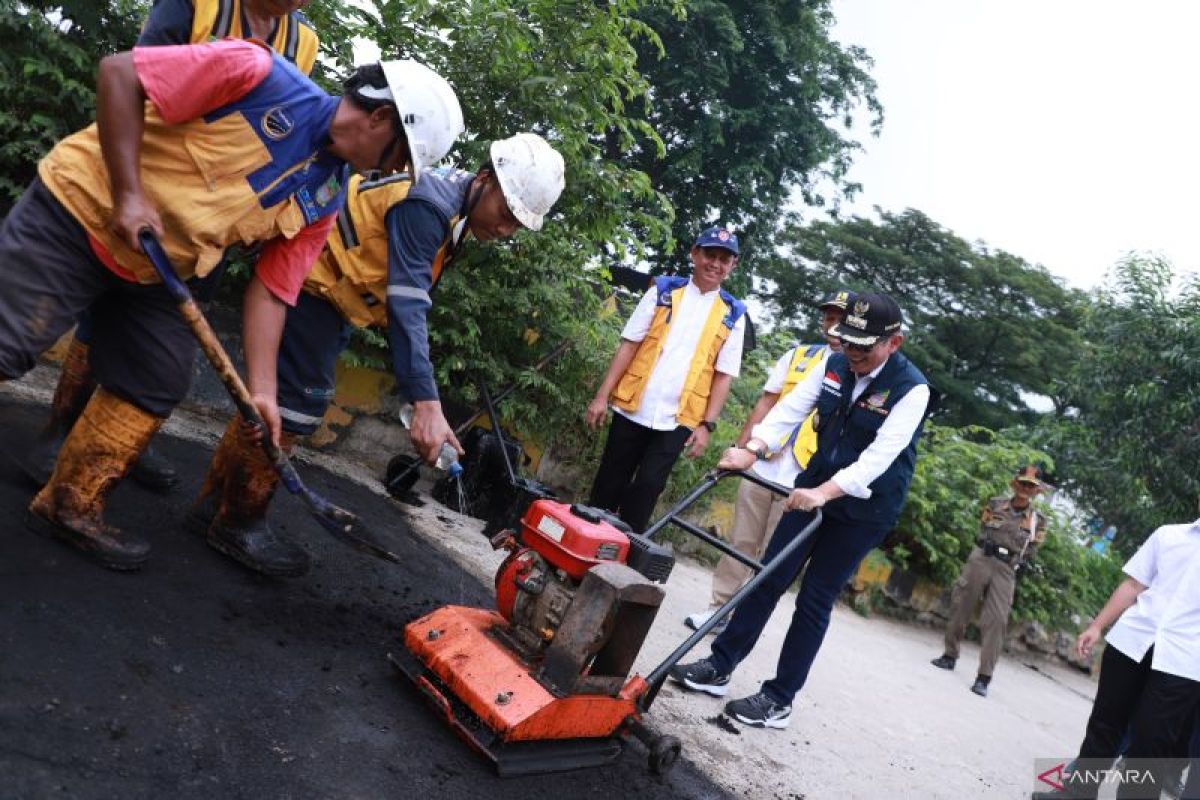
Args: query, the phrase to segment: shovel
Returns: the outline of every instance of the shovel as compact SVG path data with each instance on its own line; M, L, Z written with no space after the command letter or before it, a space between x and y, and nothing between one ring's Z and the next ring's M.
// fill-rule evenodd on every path
M156 236L147 228L139 232L139 242L172 297L208 360L221 379L242 417L263 432L262 446L287 490L300 498L323 529L339 540L362 552L391 562L400 563L400 558L375 541L365 530L356 515L333 504L306 486L287 456L270 438L263 420L253 404L248 390L207 320L198 307L185 283L180 280Z

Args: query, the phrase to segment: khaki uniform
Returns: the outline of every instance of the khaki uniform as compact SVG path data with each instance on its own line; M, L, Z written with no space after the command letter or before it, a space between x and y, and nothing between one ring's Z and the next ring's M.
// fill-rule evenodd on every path
M980 596L985 595L979 623L982 645L978 674L990 677L999 657L1015 590L1016 568L1021 552L1025 547L1024 559L1028 559L1045 538L1041 520L1031 506L1019 511L1012 507L1010 497L993 497L983 509L979 539L953 588L951 603L951 616L945 632L945 654L953 658L959 656L959 644Z

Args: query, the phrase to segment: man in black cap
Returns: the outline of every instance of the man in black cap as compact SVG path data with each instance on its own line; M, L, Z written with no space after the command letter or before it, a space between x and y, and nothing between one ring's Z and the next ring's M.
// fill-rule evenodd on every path
M752 410L736 442L740 448L749 441L754 427L760 423L771 409L814 371L823 374L830 352L841 352L841 341L828 333L845 315L851 292L840 290L823 297L818 302L820 329L826 340L820 344L797 344L778 359L767 377L760 397ZM785 498L748 480L741 480L738 490L729 540L732 546L750 558L759 559L782 514ZM751 469L758 476L789 487L817 449L817 438L811 415L789 433L779 452L769 459L757 462ZM727 554L718 563L714 571L710 606L707 610L693 613L685 617L685 624L697 630L742 587L751 575L751 569ZM723 631L727 620L722 620L710 632L715 635Z
M1045 529L1031 503L1043 488L1040 467L1030 465L1021 469L1012 480L1012 495L992 497L983 509L979 538L953 588L950 619L946 628L944 654L930 662L937 667L953 671L959 654L959 646L967 625L981 596L984 602L979 624L981 635L981 651L978 672L971 691L985 698L1003 643L1003 639L1013 601L1018 569L1029 561L1045 539Z
M818 449L795 481L796 488L785 503L785 511L763 557L764 563L773 560L811 520L818 507L825 513L822 525L738 605L725 631L714 640L710 657L672 669L671 678L689 689L724 697L733 670L753 649L780 597L803 570L795 611L781 650L775 677L764 683L757 694L727 703L724 712L738 721L757 727L786 728L790 720L792 700L804 683L824 637L836 597L867 553L881 543L893 526L903 506L916 462L916 448L931 393L926 378L899 350L904 339L901 310L887 294L855 294L844 319L830 333L842 341L843 352L831 355L824 371L808 376L764 418L744 447L727 449L719 463L720 468L743 470L779 449L788 432L815 411Z

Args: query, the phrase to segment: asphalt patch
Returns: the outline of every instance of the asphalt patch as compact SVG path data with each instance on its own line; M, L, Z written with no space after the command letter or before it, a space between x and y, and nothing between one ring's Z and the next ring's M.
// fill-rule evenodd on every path
M9 800L31 798L489 798L571 797L712 798L728 797L685 759L662 781L647 773L643 747L633 741L613 767L564 774L499 780L484 761L462 743L388 663L385 654L402 646L402 625L446 603L491 606L493 589L460 569L448 552L409 531L401 506L335 475L301 464L305 480L333 502L356 512L405 563L396 565L374 560L332 539L308 516L300 502L281 492L273 507L271 523L310 552L314 569L301 579L270 579L249 572L181 529L182 516L202 479L211 452L196 443L160 436L156 443L180 471L180 485L171 495L153 495L127 481L111 497L109 521L150 538L152 557L142 572L125 574L104 570L67 545L28 533L21 522L32 492L3 457L0 464L0 795ZM45 409L0 398L0 456L22 454L45 418Z
M713 717L706 718L705 721L725 732L737 735L741 735L739 728L727 717L723 714L719 714Z

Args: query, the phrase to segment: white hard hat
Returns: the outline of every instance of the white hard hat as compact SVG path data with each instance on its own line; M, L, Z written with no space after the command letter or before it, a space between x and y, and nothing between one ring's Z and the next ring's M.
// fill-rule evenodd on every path
M463 114L455 91L445 79L428 67L414 60L405 59L380 62L392 101L396 105L406 136L411 156L414 182L419 180L422 170L437 163L445 157L457 138L464 130Z
M515 217L527 228L535 231L540 230L545 216L559 197L565 186L563 157L541 137L532 133L520 133L509 138L495 141L490 145L490 157L497 178L508 205Z

